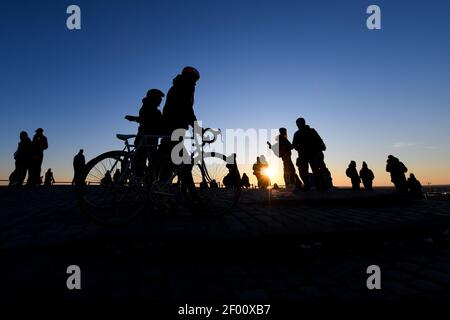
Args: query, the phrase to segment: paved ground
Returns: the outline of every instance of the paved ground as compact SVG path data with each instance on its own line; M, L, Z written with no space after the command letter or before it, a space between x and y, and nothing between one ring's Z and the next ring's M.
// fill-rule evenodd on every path
M78 207L71 187L56 187L47 189L22 190L12 193L0 188L0 269L3 280L1 294L8 299L41 297L89 300L98 298L107 299L174 299L179 301L224 299L291 300L341 299L345 300L419 298L444 299L450 296L450 201L410 201L382 191L370 195L345 191L337 191L327 195L280 192L269 195L253 190L244 192L240 204L232 214L222 218L192 215L184 211L171 215L154 214L141 217L125 228L109 228L94 224L84 217ZM77 292L65 289L67 265L78 264L82 270L82 290ZM366 286L366 268L373 264L380 265L382 272L382 291L369 291Z

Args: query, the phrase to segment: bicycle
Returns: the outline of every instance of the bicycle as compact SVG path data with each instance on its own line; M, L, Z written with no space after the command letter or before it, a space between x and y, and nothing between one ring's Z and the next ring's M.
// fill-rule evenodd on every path
M124 141L125 146L122 150L108 151L90 160L85 167L83 183L76 186L76 192L79 205L83 212L90 218L100 224L117 226L126 224L150 207L157 210L176 210L181 204L185 204L192 209L199 208L207 213L220 216L230 212L237 203L241 192L240 176L235 159L235 155L228 156L215 152L203 152L204 147L215 142L220 132L207 128L202 131L200 143L197 135L185 138L194 140L193 146L201 145L201 150L198 154L191 152L191 160L197 159L192 168L192 176L194 180L197 199L192 199L191 194L185 190L186 187L181 176L190 164L183 163L174 167L169 177L164 178L163 173L171 160L166 157L160 155L154 159L155 150L160 151L163 144L150 144L149 140L169 140L171 136L159 135L143 135L137 146L128 142L137 135L116 134L117 139ZM237 178L232 186L224 187L221 182L227 174ZM138 159L136 151L145 149L146 157L145 163ZM213 138L205 141L205 136L208 132L213 134Z

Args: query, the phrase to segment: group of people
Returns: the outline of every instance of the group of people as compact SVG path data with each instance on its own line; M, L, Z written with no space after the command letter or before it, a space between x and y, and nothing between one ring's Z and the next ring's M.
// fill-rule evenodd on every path
M139 111L139 116L126 116L125 118L139 123L139 128L135 141L135 145L139 145L144 136L170 136L173 131L177 129L187 130L189 126L193 127L197 119L193 108L196 83L200 78L200 73L194 67L185 67L173 80L173 85L168 91L164 107L162 112L158 109L165 95L160 89L150 89L142 100L142 105ZM292 144L289 140L286 128L280 128L274 145L267 141L268 145L283 162L283 174L286 187L294 186L308 192L314 185L318 191L326 191L331 190L333 186L331 174L324 162L324 153L326 145L316 130L307 125L304 118L297 118L296 123L298 129L293 136ZM15 169L9 177L10 185L22 185L28 172L27 185L42 185L41 170L44 152L48 147L48 142L43 129L38 127L32 141L24 130L20 134L20 140L17 150L14 155L15 161ZM412 173L407 181L405 175L407 168L396 157L389 155L387 162L386 171L391 173L391 180L399 192L410 192L417 195L422 192L420 183ZM169 138L163 138L158 147L158 137L149 137L145 148L137 148L137 160L145 167L149 155L155 160L163 155L170 157L172 149L179 141L173 141ZM346 175L351 179L353 189L359 191L361 180L365 190L372 190L374 175L365 162L358 175L355 161L351 161L346 171ZM257 179L258 187L265 189L271 184L270 179L264 171L269 165L263 156L259 156L253 167L253 173ZM229 173L222 182L226 188L232 187L238 183L245 188L250 187L249 177L245 174L239 178L236 163L228 165ZM82 148L73 160L74 174L72 184L84 184L85 159ZM196 192L190 166L186 166L181 175L184 188L195 198ZM54 183L53 172L49 168L45 175L44 184L49 185ZM174 168L172 161L168 161L163 175L169 176ZM291 158L293 148L299 154L296 161L299 177ZM101 182L106 184L115 181L108 171L108 175ZM120 172L115 172L114 176L120 176ZM138 172L145 169L137 167Z
M41 174L44 152L48 147L48 141L43 132L45 131L41 128L38 128L35 132L35 134L31 140L26 131L20 131L18 147L14 154L15 164L15 170L9 175L10 186L22 186L28 173L28 178L26 184L28 186L33 186L40 185L43 183ZM45 184L51 184L54 182L53 175L50 168L45 175Z
M387 161L386 167L386 171L390 173L391 181L394 185L397 191L404 193L409 192L412 196L417 197L423 197L423 193L421 184L412 172L407 180L406 177L406 173L408 170L406 166L396 157L392 155L389 155Z
M292 142L289 141L286 128L279 128L279 134L276 138L277 142L273 145L268 141L269 148L273 150L276 156L282 159L283 165L283 174L286 187L294 186L305 191L309 191L313 185L318 191L327 191L331 190L333 186L331 174L326 165L324 159L324 153L326 146L322 139L315 129L307 125L304 118L297 118L296 123L298 129L295 133ZM300 177L300 179L297 174L291 158L293 148L297 151L298 155L296 162ZM311 168L312 173L309 172L309 168Z
M423 193L421 184L412 172L407 180L406 176L407 168L398 158L391 155L389 155L387 160L386 171L390 173L391 181L394 185L397 191L403 193L409 192L413 197L422 197ZM360 185L362 181L365 190L372 191L373 187L374 174L368 167L366 162L362 162L362 168L358 174L356 162L352 160L349 164L345 175L351 179L352 189L356 191L360 189Z
M367 163L365 162L362 163L362 168L358 174L356 162L352 160L348 166L346 170L346 176L351 179L352 189L356 191L360 189L361 180L365 190L368 191L373 191L373 184L374 176L373 171L369 169Z

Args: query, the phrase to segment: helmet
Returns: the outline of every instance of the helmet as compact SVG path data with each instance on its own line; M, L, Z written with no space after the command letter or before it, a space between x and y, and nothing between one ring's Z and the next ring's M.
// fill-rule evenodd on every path
M200 74L198 70L193 67L189 66L183 68L182 73L184 75L189 75L194 77L196 81L200 79Z

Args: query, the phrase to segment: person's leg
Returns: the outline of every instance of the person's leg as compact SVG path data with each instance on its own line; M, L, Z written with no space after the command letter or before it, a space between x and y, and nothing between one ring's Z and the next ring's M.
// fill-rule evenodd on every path
M43 153L38 155L36 165L36 184L40 184L41 180L41 175L43 159Z
M309 165L307 160L306 157L301 157L303 158L298 157L296 162L297 164L301 180L303 181L304 186L304 190L309 190L311 186L311 184L309 174Z

